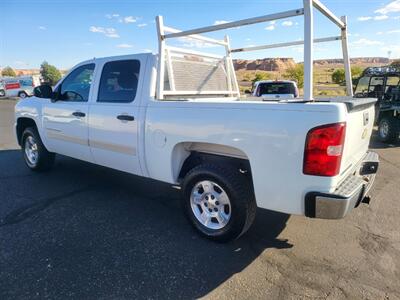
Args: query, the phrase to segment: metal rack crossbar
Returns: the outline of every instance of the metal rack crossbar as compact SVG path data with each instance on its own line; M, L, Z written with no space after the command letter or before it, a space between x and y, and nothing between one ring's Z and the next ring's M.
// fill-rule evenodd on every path
M350 63L348 51L347 30L347 18L343 16L339 18L332 13L329 9L318 0L303 0L303 8L230 22L183 31L173 28L164 26L162 15L156 17L159 47L157 91L157 99L164 99L164 95L211 95L240 96L231 54L234 53L300 45L304 45L304 100L313 100L313 44L322 42L341 41L346 81L346 91L348 96L353 96ZM223 41L207 37L199 34L271 21L304 15L304 41L298 41L232 49L230 47L229 37L225 36ZM217 61L208 61L208 69L203 68L204 74L210 73L204 80L200 89L180 90L176 88L176 80L174 62L181 63L181 69L185 68L184 58L193 61L204 61L212 59ZM224 57L174 47L166 46L166 39L184 38L225 47L226 54ZM314 39L314 23L313 8L317 9L340 29L340 36L327 37ZM221 74L226 74L226 85L214 90L206 87L211 77L220 78ZM169 86L169 90L164 89L167 76ZM181 57L171 58L179 52ZM165 66L167 70L168 77L165 72Z

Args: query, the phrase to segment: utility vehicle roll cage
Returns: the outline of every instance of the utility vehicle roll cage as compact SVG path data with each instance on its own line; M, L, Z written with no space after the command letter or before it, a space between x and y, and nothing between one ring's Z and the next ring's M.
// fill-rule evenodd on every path
M346 92L348 96L353 96L353 92L350 63L348 51L347 30L347 16L337 17L331 11L318 0L303 0L303 8L251 18L205 27L183 31L164 26L163 20L163 16L157 16L156 19L159 47L158 74L156 95L158 99L163 99L167 95L221 95L240 96L239 88L237 82L231 55L233 53L268 49L298 45L304 45L304 100L313 101L313 44L323 42L336 41L341 40L346 82ZM233 49L230 46L229 37L225 36L224 40L219 40L199 35L203 33L216 31L248 25L272 21L302 15L304 15L304 41L298 41ZM189 91L175 90L174 84L175 80L169 53L171 50L190 55L198 55L206 57L210 57L221 58L225 60L225 66L224 71L227 77L227 91L214 90L200 91L202 90ZM172 47L166 45L166 40L175 38L187 38L225 47L226 57L220 57L213 55ZM320 38L314 39L314 23L313 8L317 9L331 21L340 28L340 35L331 37ZM170 90L164 90L165 70L166 66Z

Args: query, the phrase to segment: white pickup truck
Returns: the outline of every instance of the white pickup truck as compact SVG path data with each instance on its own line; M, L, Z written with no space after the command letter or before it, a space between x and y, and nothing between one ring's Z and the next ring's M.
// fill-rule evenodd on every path
M373 126L375 99L354 99L350 96L341 99L313 100L311 90L304 90L310 99L302 99L279 101L241 100L235 78L228 40L213 40L197 33L238 26L295 15L305 14L306 27L310 9L305 0L305 7L299 10L238 21L184 32L164 26L161 17L157 18L161 55L142 54L92 59L78 64L53 89L48 86L36 87L34 96L19 101L15 108L15 127L17 139L22 148L25 161L30 170L49 170L57 153L134 174L170 183L181 188L183 207L192 225L203 235L214 240L225 241L239 237L251 226L258 207L286 213L329 219L342 218L353 208L367 199L366 195L372 184L378 165L378 155L367 150ZM222 57L166 46L165 39L185 36L210 43L224 44L228 54ZM312 68L306 71L306 81L312 79ZM308 38L304 43L312 43L313 39Z

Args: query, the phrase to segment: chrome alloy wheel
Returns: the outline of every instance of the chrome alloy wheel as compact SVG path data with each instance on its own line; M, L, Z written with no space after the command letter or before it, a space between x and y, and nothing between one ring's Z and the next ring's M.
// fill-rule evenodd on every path
M29 165L33 166L37 166L36 165L38 161L38 147L36 142L33 136L28 136L25 140L24 149L25 153L25 157Z
M388 122L385 121L381 122L381 123L379 127L379 133L382 138L386 138L388 136L389 132L389 126Z
M218 230L224 228L228 223L231 217L231 204L227 194L217 183L207 180L196 183L191 192L190 199L191 208L197 220L203 225L209 229Z

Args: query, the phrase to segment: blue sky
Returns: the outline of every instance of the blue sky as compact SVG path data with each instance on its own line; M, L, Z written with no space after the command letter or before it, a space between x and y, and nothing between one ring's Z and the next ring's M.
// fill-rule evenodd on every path
M156 30L154 21L155 15L163 15L165 25L184 30L228 21L263 15L302 7L302 0L253 0L185 1L181 0L167 1L146 1L74 0L54 1L2 0L0 26L0 68L9 65L15 68L37 68L44 59L62 69L67 69L79 62L89 58L151 51L157 52ZM396 58L400 58L400 0L363 0L322 0L337 16L348 15L350 57L378 56ZM303 21L301 16L270 23L260 24L207 34L212 37L221 38L226 34L230 36L232 47L238 47L290 41L303 39ZM236 54L235 58L292 57L302 62L302 46ZM337 27L315 11L315 37L339 35ZM338 42L316 44L315 49L315 58L336 58L342 56ZM198 45L204 51L217 52L221 49L202 44ZM188 46L194 43L177 40L174 45Z

